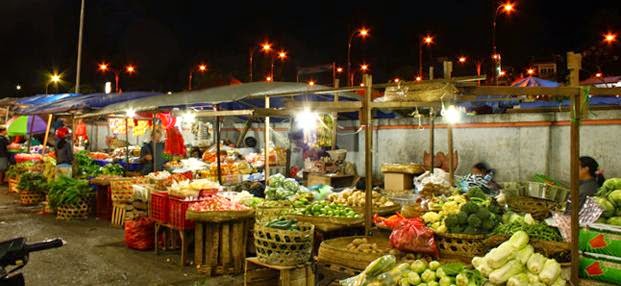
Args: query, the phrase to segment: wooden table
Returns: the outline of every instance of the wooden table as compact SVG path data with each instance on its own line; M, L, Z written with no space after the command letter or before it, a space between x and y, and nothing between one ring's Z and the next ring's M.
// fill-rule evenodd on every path
M305 265L291 266L284 266L272 265L261 262L256 256L251 258L246 258L245 262L244 285L263 286L261 285L270 286L278 285L283 286L315 286L315 275L313 272L312 265L310 262Z

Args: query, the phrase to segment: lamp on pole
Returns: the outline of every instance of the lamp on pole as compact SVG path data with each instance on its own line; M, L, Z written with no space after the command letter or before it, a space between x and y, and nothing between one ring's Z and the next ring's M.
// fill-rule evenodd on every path
M195 68L190 69L188 79L188 90L192 90L192 84L193 74L195 70L200 71L198 72L205 73L207 70L207 65L205 64L200 64L194 69Z
M501 63L501 58L497 51L496 40L496 34L497 18L500 13L504 13L508 15L514 11L515 11L515 6L512 2L507 2L499 5L496 9L493 16L492 23L492 61L494 64L493 76L493 80L494 84L501 69L500 61Z
M254 59L254 55L257 50L256 46L252 48L251 49L249 53L249 81L252 82L253 80L253 68L254 64L253 63ZM260 45L261 51L265 53L266 54L270 53L272 49L272 44L267 41L261 44Z
M117 69L113 69L108 63L103 62L98 65L98 70L103 73L110 72L114 73L115 81L115 93L120 93L120 73ZM125 72L130 75L132 75L137 72L136 71L136 67L130 64L125 67Z
M270 73L269 77L271 77L271 80L275 80L275 71L274 73L275 65L275 59L278 58L283 63L288 56L287 52L285 50L281 50L277 53L272 54L271 60Z
M347 61L347 81L348 79L349 86L353 86L353 78L351 72L351 48L353 39L356 35L364 39L365 38L370 35L369 34L369 30L368 29L363 27L363 28L356 30L352 32L348 40Z
M53 83L53 84L58 85L58 84L61 80L62 79L60 74L54 73L55 74L51 74L50 77L45 86L45 95L49 94L48 93L48 89L49 85Z
M434 43L434 39L431 35L427 34L427 35L421 37L419 43L419 70L417 78L420 77L422 80L423 76L423 45L427 45L425 46L430 47Z

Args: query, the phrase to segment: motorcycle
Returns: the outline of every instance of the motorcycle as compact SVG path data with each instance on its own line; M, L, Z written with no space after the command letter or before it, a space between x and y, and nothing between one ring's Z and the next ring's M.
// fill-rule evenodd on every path
M25 286L24 274L16 272L25 266L29 259L29 253L34 252L60 247L66 243L63 240L58 238L30 244L26 243L26 238L22 237L0 242L0 286Z

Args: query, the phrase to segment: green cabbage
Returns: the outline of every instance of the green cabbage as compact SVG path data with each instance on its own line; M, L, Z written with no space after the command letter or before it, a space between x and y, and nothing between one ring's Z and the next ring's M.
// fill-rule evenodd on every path
M527 245L529 241L529 237L527 233L524 231L519 231L515 233L514 233L508 241L515 249L519 250L523 248Z
M542 254L536 253L532 255L531 255L526 264L529 271L535 274L539 274L543 268L545 263L547 259Z
M604 198L600 197L594 197L595 202L601 207L602 207L603 211L602 216L607 218L615 215L615 207L611 202Z
M556 281L559 277L561 273L561 267L559 263L555 260L553 259L548 259L545 263L543 268L542 270L539 274L539 279L544 283L548 285L549 285Z
M514 257L516 250L510 243L506 242L493 249L485 256L487 263L491 268L496 269L501 267Z
M515 260L511 260L504 265L500 268L493 271L489 276L489 282L496 284L502 284L506 282L513 276L518 274L524 272L524 267L519 261Z
M607 223L613 225L621 226L621 216L617 216L609 218L608 217Z
M522 273L512 277L508 280L506 285L509 286L529 286L530 284L529 278L527 274L526 273Z
M621 188L618 189L613 191L607 196L608 200L614 204L619 207L621 207Z
M526 264L531 255L534 253L534 249L533 246L529 245L528 245L521 250L516 253L516 259L520 261L522 264Z
M599 190L597 194L597 196L604 197L608 197L609 194L614 191L617 190L621 189L621 178L612 178L605 181Z

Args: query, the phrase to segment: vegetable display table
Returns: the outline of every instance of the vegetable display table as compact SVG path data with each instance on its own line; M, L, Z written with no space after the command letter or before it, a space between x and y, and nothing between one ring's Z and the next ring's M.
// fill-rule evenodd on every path
M310 262L305 265L293 266L279 266L267 264L262 262L256 257L246 258L245 262L244 285L254 285L259 286L263 285L268 286L276 285L285 286L315 286L315 277Z
M242 273L244 260L246 259L246 253L248 241L248 232L253 218L245 218L216 223L214 222L195 221L195 254L194 261L198 271L210 276Z
M180 248L180 266L184 266L188 264L188 248L189 250L188 236L191 236L192 229L181 229L172 225L168 224L164 224L156 222L154 234L155 238L155 254L158 255L160 248L159 245L160 245L159 234L162 230L164 231L162 236L163 242L163 247L161 250L165 251L171 249L175 249ZM176 245L178 241L177 234L181 242L180 246Z
M359 274L365 269L357 269L351 268L334 263L317 262L316 265L317 285L321 286L334 285L339 285L339 280L345 279Z

